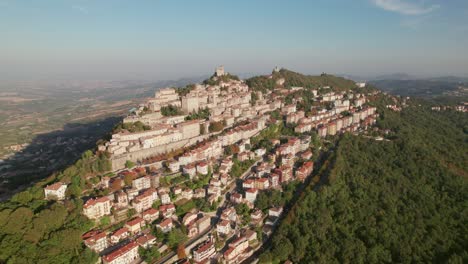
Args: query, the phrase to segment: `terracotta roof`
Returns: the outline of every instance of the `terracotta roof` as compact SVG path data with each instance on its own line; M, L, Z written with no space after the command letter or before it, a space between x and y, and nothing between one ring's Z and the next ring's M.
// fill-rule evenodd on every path
M105 255L103 258L106 262L111 262L121 256L125 254L136 247L138 247L138 245L135 241L131 241L131 242L110 253L110 254Z
M253 193L255 193L259 191L255 188L250 188L246 190L246 192Z
M98 203L103 203L111 200L106 196L105 197L95 198L90 199L85 203L83 207L85 208L89 208L88 207L96 205Z
M164 220L160 223L159 224L160 227L166 227L170 225L172 225L172 219L168 218Z
M129 231L128 228L124 227L122 228L121 228L116 231L111 235L113 236L120 236L125 233Z
M159 210L153 209L155 208L151 208L143 212L143 215L152 215L160 213L157 211Z
M126 223L127 225L132 226L139 224L144 221L142 218L138 217L135 218Z
M224 220L219 223L218 224L218 225L223 226L227 226L231 223L229 221L225 220Z
M156 237L154 237L154 236L150 234L146 234L141 236L136 239L136 242L141 245L144 245L149 242L156 239Z
M93 244L98 240L103 239L101 238L106 238L106 233L104 232L100 232L86 239L85 242L87 244Z
M195 250L195 252L200 253L205 251L209 249L213 246L213 243L211 241L207 241L209 242L206 242L200 246Z
M51 190L56 191L65 184L61 182L57 182L51 185L46 186L45 189L47 190Z

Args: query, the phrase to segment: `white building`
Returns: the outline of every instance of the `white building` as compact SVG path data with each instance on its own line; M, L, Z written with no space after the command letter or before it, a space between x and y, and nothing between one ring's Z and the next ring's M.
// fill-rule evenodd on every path
M65 194L67 187L67 185L63 183L59 182L56 182L55 184L49 185L44 188L45 198L48 199L54 199L61 200L65 199Z

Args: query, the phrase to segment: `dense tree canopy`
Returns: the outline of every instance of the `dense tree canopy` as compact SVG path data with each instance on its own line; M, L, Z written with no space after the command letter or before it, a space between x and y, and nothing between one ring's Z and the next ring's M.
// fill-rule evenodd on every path
M414 104L400 114L381 109L382 118L377 126L392 130L392 140L380 142L350 135L346 135L341 139L331 162L332 168L328 175L329 185L323 186L317 193L309 187L281 224L272 241L270 250L264 253L260 259L264 262L290 259L295 263L386 263L437 262L466 263L468 259L468 247L467 228L468 213L466 205L468 190L466 170L468 159L467 133L462 130L466 123L466 117L459 113L433 113L423 106Z

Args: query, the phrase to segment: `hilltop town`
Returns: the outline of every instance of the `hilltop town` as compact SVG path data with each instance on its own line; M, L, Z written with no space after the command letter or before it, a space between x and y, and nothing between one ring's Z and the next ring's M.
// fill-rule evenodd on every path
M366 84L361 83L346 87L321 86L313 88L288 85L286 79L281 77L281 69L275 68L271 75L262 77L274 81L274 89L256 89L237 77L228 73L220 65L209 80L182 88L165 88L157 90L154 97L133 110L114 131L111 139L98 145L98 152L109 156L109 172L88 179L92 184L83 191L82 214L94 222L94 226L82 236L84 245L99 254L101 262L106 264L147 262L152 263L240 263L252 257L272 234L292 198L309 182L314 181L314 163L320 162L320 156L325 150L321 145L342 133L366 133L375 122L378 115L370 100L376 92L365 90ZM44 199L62 201L67 199L69 182L59 181L44 187Z

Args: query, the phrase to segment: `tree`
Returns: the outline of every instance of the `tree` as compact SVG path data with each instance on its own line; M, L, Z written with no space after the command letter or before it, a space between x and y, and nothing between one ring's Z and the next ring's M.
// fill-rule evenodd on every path
M170 248L175 249L176 249L176 247L186 239L186 235L179 229L175 228L177 229L173 229L168 233L167 238L167 244Z
M105 227L109 226L111 222L110 219L110 217L108 216L103 216L100 220L100 226L104 228Z
M217 121L219 122L211 122L209 126L209 132L218 132L223 130L224 126L223 122L221 121Z
M128 174L124 175L124 182L126 186L131 186L134 179L134 176L131 174Z
M134 208L130 208L127 212L127 217L130 218L132 217L137 213L135 209Z
M185 247L184 243L180 243L177 248L177 255L179 259L185 259L187 256L185 252Z
M111 183L110 187L113 192L114 190L114 192L119 190L122 189L122 180L118 178L119 179L114 179Z
M142 259L148 263L152 263L156 260L160 258L160 253L157 247L151 247L146 249L142 247L139 247L138 250L139 254Z
M135 165L135 163L129 160L128 159L125 163L125 167L128 168L133 168Z

